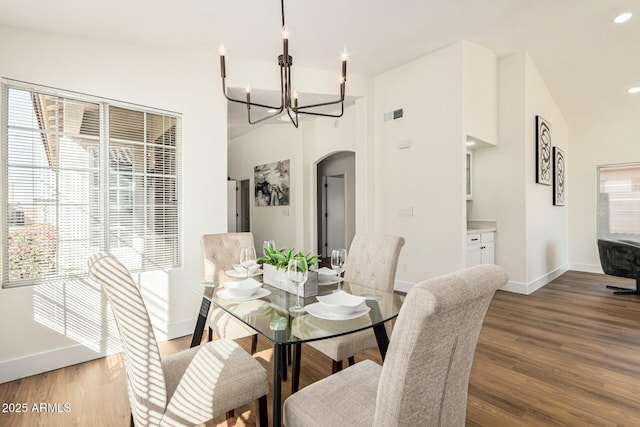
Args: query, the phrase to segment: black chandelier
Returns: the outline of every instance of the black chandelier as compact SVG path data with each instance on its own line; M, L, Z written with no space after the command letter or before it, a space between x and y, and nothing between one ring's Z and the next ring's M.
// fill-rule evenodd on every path
M278 56L278 63L280 67L281 101L279 106L275 106L258 103L251 101L251 90L248 85L246 89L246 100L234 99L227 94L227 89L225 81L226 77L225 56L224 46L220 46L220 62L223 93L227 100L246 105L248 121L251 124L256 124L268 119L279 115L286 109L288 115L291 121L296 128L298 127L298 114L302 114L337 118L342 116L344 112L344 104L346 75L347 57L346 48L342 53L342 71L339 80L339 85L340 97L338 100L301 106L298 103L298 94L294 89L292 92L291 77L291 68L293 61L292 57L288 51L288 42L289 35L285 24L284 5L284 0L281 0L283 54ZM340 104L340 113L332 114L308 111L315 108L328 106ZM269 114L256 120L252 120L251 115L251 106L268 109Z

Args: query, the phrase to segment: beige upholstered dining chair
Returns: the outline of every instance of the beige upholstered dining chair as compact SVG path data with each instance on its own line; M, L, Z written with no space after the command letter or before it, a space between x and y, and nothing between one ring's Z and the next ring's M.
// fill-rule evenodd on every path
M398 260L401 250L405 243L404 238L398 236L371 234L359 234L354 237L347 260L345 272L345 282L374 289L389 292L393 291ZM333 363L332 372L334 373L342 369L343 360L347 359L352 366L355 362L354 355L371 348L376 348L378 345L373 331L369 329L364 331L324 340L314 341L307 344L332 359ZM295 372L293 376L292 387L292 392L297 392L299 373ZM301 350L298 346L295 351L301 356ZM299 369L300 363L296 363L293 369ZM390 325L387 330L390 332Z
M383 366L367 360L308 386L288 398L284 405L284 424L289 427L302 426L306 427L339 425L388 427L397 426L465 426L465 420L469 378L477 341L486 312L495 291L507 282L508 276L500 267L493 265L482 265L419 283L410 290L400 311Z
M91 278L102 286L111 305L120 334L124 355L132 420L136 426L185 426L203 423L227 412L258 399L260 425L267 425L266 395L269 391L266 370L236 343L230 340L221 340L192 348L161 359L150 319L139 290L128 271L117 259L105 252L90 257L89 268Z
M225 270L233 270L232 264L239 264L241 247L254 247L254 238L252 232L208 234L202 237L201 242L203 254L205 278L219 282L224 281ZM208 316L209 340L212 339L213 330L218 338L230 339L234 340L252 335L251 354L255 353L257 345L257 336L256 332L220 309L212 306Z

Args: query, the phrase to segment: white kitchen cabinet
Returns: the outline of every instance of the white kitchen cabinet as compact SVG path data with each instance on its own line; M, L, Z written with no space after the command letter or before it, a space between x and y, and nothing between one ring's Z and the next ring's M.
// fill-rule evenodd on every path
M467 201L472 199L472 170L473 156L472 152L468 151L467 150L466 157L466 197Z
M482 264L494 264L494 243L495 233L491 231L489 232L480 232L467 234L467 255L466 266L469 267Z

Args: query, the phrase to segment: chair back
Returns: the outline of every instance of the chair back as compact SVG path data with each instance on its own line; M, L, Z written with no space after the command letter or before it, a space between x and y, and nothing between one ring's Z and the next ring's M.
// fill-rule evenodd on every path
M167 400L165 379L158 347L149 316L140 293L129 272L116 258L104 251L91 257L89 261L90 277L102 286L111 305L120 336L124 354L130 404L133 418L136 426L159 425L165 409Z
M638 243L632 242L617 241L604 239L598 239L598 247L601 266L605 274L620 277L640 279L640 247Z
M238 264L240 256L240 249L244 247L254 247L254 238L252 232L241 232L239 233L231 233L209 234L202 236L201 242L203 253L205 277L208 279L217 280L226 270L233 269L231 264Z
M374 419L374 426L465 426L465 420L469 377L479 333L489 304L496 290L506 284L508 276L500 267L493 265L481 265L419 283L412 288L407 295L397 319L379 381Z
M349 252L345 272L345 280L350 283L389 292L393 290L400 251L405 243L405 238L397 236L376 234L359 234L354 237Z

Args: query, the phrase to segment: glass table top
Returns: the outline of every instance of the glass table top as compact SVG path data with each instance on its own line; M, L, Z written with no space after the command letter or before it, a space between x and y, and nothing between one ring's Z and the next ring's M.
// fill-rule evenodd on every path
M405 296L389 292L383 292L368 287L353 285L343 281L343 290L354 295L364 296L366 306L347 316L332 315L318 310L316 295L300 299L307 309L304 313L298 315L290 314L288 308L296 304L296 296L276 287L264 284L258 293L254 294L255 299L247 301L236 301L225 299L224 282L238 280L233 278L222 276L218 283L202 279L189 281L187 285L215 305L246 324L271 341L277 344L286 344L319 340L367 329L397 317ZM325 295L336 291L337 285L318 285L318 295ZM316 315L309 314L308 310Z

